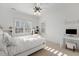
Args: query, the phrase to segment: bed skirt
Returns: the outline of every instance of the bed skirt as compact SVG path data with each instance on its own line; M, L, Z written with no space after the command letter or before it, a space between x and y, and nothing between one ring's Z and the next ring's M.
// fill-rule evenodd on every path
M46 42L45 42L36 47L34 47L31 49L25 51L21 53L19 53L13 56L27 56L39 50L44 48L46 46Z

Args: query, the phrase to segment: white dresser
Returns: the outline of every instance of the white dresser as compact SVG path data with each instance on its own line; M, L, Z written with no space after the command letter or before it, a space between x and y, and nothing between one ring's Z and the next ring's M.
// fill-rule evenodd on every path
M66 46L66 44L69 44L69 46L72 48L72 45L75 46L75 48L79 50L79 37L76 37L76 36L66 36L64 37L64 41L63 40L64 48ZM71 45L71 44L73 44Z

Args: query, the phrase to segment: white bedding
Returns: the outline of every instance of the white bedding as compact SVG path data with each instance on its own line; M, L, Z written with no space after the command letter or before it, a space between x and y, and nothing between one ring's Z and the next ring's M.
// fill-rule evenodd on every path
M43 44L44 41L45 43L45 39L39 35L37 34L25 36L13 37L11 37L8 33L4 32L1 30L0 31L0 56L4 56L3 55L5 56L10 55L14 55L22 53L36 47L42 44Z
M45 42L45 39L39 35L37 34L33 34L35 35L31 35L25 36L15 37L10 40L12 42L12 46L8 47L9 56L10 55L14 55L18 54L23 53L23 52L36 47L40 45L44 42Z
M7 49L5 41L3 38L3 36L5 36L4 39L6 37L6 33L2 33L4 32L0 29L0 56L4 56L7 55L5 56L9 55L7 53Z

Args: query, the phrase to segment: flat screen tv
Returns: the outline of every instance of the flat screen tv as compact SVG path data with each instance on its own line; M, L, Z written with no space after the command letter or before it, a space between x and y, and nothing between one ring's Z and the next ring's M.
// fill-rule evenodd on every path
M72 34L76 35L77 33L77 29L66 29L66 34Z

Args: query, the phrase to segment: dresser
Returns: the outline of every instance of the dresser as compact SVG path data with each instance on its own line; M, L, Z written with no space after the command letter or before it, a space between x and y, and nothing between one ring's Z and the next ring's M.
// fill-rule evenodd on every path
M64 47L66 47L67 42L74 44L76 44L76 49L79 50L79 37L71 36L65 36L63 42Z

